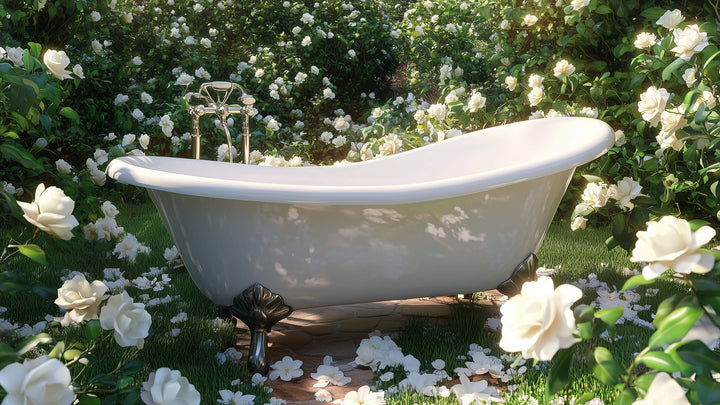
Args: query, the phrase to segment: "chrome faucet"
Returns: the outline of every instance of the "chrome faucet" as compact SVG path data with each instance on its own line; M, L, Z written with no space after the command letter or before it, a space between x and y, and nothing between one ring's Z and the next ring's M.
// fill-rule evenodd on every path
M204 104L188 106L188 112L192 117L192 154L194 159L200 159L200 142L199 117L208 114L216 114L225 132L228 148L229 160L233 163L232 150L232 141L226 119L232 114L240 114L244 115L243 126L243 155L245 164L249 164L250 143L249 118L253 113L254 109L255 98L247 94L239 84L230 82L216 81L203 83L197 93L189 93L185 96L189 99L194 97L203 100ZM228 105L227 103L234 90L238 90L240 94L239 99L242 105ZM214 98L210 90L214 91Z

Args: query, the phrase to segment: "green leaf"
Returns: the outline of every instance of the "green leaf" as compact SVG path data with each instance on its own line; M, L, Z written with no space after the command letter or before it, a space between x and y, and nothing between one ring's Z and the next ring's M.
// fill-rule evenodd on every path
M80 122L80 117L78 113L70 107L63 107L59 112L59 114L64 116L70 119L77 124L81 123Z
M720 403L720 383L707 375L698 375L696 378L698 399L702 405L715 405Z
M77 349L71 349L64 352L63 353L63 358L67 361L71 361L73 360L82 354L82 351Z
M65 342L60 340L50 352L48 355L51 359L52 358L60 359L63 352L64 352L65 348Z
M4 199L8 205L10 209L10 213L17 219L21 219L23 215L23 211L22 210L17 203L15 197L0 187L0 198Z
M52 342L52 339L50 335L46 333L41 333L24 340L18 345L19 349L18 350L18 354L21 355L29 351L34 349L38 345Z
M0 341L0 369L1 369L8 364L15 362L18 356L17 352L13 348L13 347L6 343Z
M613 12L611 8L605 5L599 5L596 10L596 13L601 14L610 14Z
M85 328L85 332L86 336L89 341L95 341L100 334L102 329L100 325L100 321L97 319L92 319L94 320L89 320L86 324Z
M679 367L670 355L664 352L658 351L651 351L639 356L636 360L640 363L642 363L649 367L649 368L670 373L674 372L679 371Z
M698 219L694 219L689 221L690 226L692 231L696 231L702 227L704 226L708 226L711 224L707 221Z
M25 148L17 144L4 143L0 145L0 152L5 159L17 162L28 169L39 171L43 171L44 169L43 165Z
M587 174L583 174L582 177L587 181L590 183L596 183L601 182L604 180L600 177L596 176Z
M693 365L699 374L708 373L720 370L720 354L709 349L705 344L698 340L693 340L678 348L676 352L681 359L687 363Z
M96 396L90 394L86 394L78 398L78 405L101 405L101 399Z
M118 379L116 386L120 391L129 387L133 384L134 380L132 377L122 377Z
M571 347L558 351L552 362L552 363L545 386L545 400L547 401L551 400L554 396L566 386L569 381L570 368L574 352L573 348Z
M594 352L594 358L596 363L593 368L593 372L597 379L606 384L611 386L620 382L620 376L621 370L617 363L608 349L602 346L596 348Z
M665 68L662 73L662 79L665 80L669 80L673 73L683 65L686 61L680 58L678 58Z
M573 402L575 403L573 404L579 405L583 405L589 401L590 401L595 398L595 394L590 392L587 392Z
M19 252L25 256L38 263L44 266L48 265L47 259L44 251L38 245L32 244L22 245L18 247Z
M584 216L588 215L593 212L593 208L589 206L584 204L578 204L575 208L571 217L571 219L573 219L579 216Z
M594 316L610 326L613 326L624 313L624 307L620 305L620 307L604 309L597 311Z
M673 360L678 366L683 376L688 377L696 373L696 368L692 365L684 361L680 356L678 352L684 346L691 342L685 341L670 344L664 351L666 353L670 355ZM648 387L650 385L648 382Z
M658 329L653 334L650 338L648 344L649 347L660 347L680 340L686 335L695 323L703 314L703 310L698 306L683 305L674 310L657 325Z
M143 370L144 364L142 361L136 360L126 364L123 368L123 375L127 375L128 376L133 375Z
M680 295L674 295L667 298L661 302L658 306L655 317L653 321L653 324L657 329L661 323L678 305L682 298Z
M30 42L29 41L28 45L30 53L32 56L39 59L42 49L42 45L38 43Z
M145 403L141 400L141 390L137 388L134 388L136 389L131 390L125 398L124 403L124 405L141 405Z
M637 396L632 390L628 389L624 389L616 398L614 404L617 405L630 405L634 403L637 397Z

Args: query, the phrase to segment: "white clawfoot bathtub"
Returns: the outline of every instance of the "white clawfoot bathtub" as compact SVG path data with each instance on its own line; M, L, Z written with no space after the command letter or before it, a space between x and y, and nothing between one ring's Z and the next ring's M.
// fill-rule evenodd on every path
M614 142L613 130L602 121L586 118L554 118L522 122L477 131L410 151L362 163L337 166L290 168L267 167L167 157L121 157L110 162L107 174L118 181L147 188L195 283L205 295L219 305L231 305L234 297L256 282L281 295L287 304L299 308L416 297L448 295L494 288L509 277L511 271L539 246L576 167L604 154Z

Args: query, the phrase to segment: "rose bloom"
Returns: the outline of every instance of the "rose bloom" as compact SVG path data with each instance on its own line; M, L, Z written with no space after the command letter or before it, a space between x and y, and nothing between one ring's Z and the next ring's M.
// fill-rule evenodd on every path
M56 162L56 168L59 173L68 174L70 173L72 169L71 165L64 160L59 158Z
M531 106L535 106L539 104L544 96L544 92L542 88L540 87L534 87L528 94L528 99L530 103Z
M119 214L119 210L109 201L105 201L101 206L101 210L105 216L111 218L115 218L116 215Z
M72 70L75 75L79 77L77 78L83 79L85 78L83 69L81 65L77 64L75 64Z
M35 194L35 200L31 203L19 201L17 203L24 212L23 217L29 222L41 230L65 240L72 239L72 229L80 223L77 220L72 214L75 203L70 197L66 196L63 190L54 186L47 188L42 183L37 186Z
M514 91L516 87L517 83L517 79L513 76L506 76L505 81L505 83L510 91Z
M611 185L608 190L608 196L618 201L620 206L632 209L633 205L630 201L639 195L642 189L641 185L636 181L629 177L625 177L615 185Z
M701 32L697 24L687 26L685 29L674 29L673 31L674 41L676 46L670 50L678 57L685 60L689 60L694 54L701 51L709 45L706 32Z
M567 77L571 75L575 72L575 66L570 63L564 59L557 62L553 70L553 73L558 79L563 80Z
M660 25L668 29L673 29L682 22L686 18L682 14L680 10L676 9L669 11L671 10L666 11L656 22L656 24Z
M148 335L152 320L150 315L145 309L144 303L134 303L132 299L125 291L120 294L112 296L108 299L106 304L102 309L99 316L101 327L106 330L114 330L113 335L117 343L123 347L135 346L139 349L144 348L144 340Z
M97 280L89 283L82 274L78 274L71 279L64 282L61 288L58 289L58 298L54 301L61 309L69 310L61 322L65 327L71 323L80 323L86 320L98 318L98 308L101 302L107 297L106 293L109 288L101 281Z
M657 38L655 34L646 32L640 32L637 36L634 42L634 46L639 49L644 49L652 47L657 41Z
M438 121L444 121L447 111L447 107L443 104L434 104L427 108L427 115L431 118L435 119Z
M687 86L691 88L693 87L697 79L696 78L696 69L694 68L689 68L684 71L682 77Z
M685 390L668 374L664 372L659 372L654 378L643 399L634 401L631 405L649 405L662 404L685 405L690 405L690 403L685 395Z
M475 112L484 107L486 103L486 98L482 96L483 95L479 92L474 92L468 102L469 111L471 112Z
M526 25L531 26L537 23L538 19L539 18L534 15L528 14L523 18L523 21Z
M640 98L640 102L638 102L638 109L644 120L649 122L651 127L656 127L660 120L661 116L670 97L670 95L666 89L662 88L658 89L653 85L648 88L645 93L641 94Z
M43 58L43 62L47 67L52 75L61 80L67 79L71 79L70 71L66 70L66 68L69 64L70 60L65 51L57 51L50 49L45 52Z
M575 319L571 306L583 296L580 288L567 284L554 288L553 280L546 276L541 276L538 280L524 283L520 294L513 297L501 306L502 337L499 344L502 349L511 352L520 352L524 358L534 358L542 361L551 360L559 349L572 346L575 341L573 335L576 331Z
M301 42L301 45L304 46L308 46L312 44L312 41L310 37L309 36L305 36Z
M91 12L91 19L93 22L97 22L100 21L101 17L101 15L99 12L95 11Z
M704 226L693 232L688 221L670 216L664 216L658 221L651 221L647 223L647 230L637 232L637 241L633 250L630 260L634 262L647 262L642 272L644 278L650 280L659 276L672 267L675 272L683 274L695 273L702 274L709 272L714 267L714 255L697 251L717 234L714 229L708 226Z
M7 393L2 404L46 404L69 405L75 401L75 395L70 388L71 380L71 374L65 365L58 359L52 359L44 355L34 359L25 359L22 364L15 362L4 367L0 372L0 384Z
M202 402L200 394L195 388L193 384L190 384L187 378L181 376L180 371L162 367L150 373L148 380L142 383L141 400L148 405L156 405L177 404L198 405Z
M594 183L588 183L581 197L583 203L593 208L601 208L605 206L609 197L607 187L605 183L599 182Z
M540 88L542 89L544 87L542 83L543 83L544 79L542 76L535 74L531 74L528 78L528 86L532 88Z
M664 151L666 149L671 148L676 151L680 151L684 146L684 142L678 139L674 132L668 133L660 131L656 137L656 140L660 148L660 151Z
M587 221L587 218L586 218L582 216L578 216L573 219L573 220L570 226L572 231L578 230L581 229L585 229Z
M573 10L577 11L589 5L590 1L591 0L572 0L570 4L572 6Z
M615 139L614 146L618 147L622 146L627 142L626 137L623 130L618 130L616 131L615 132Z
M150 141L149 135L145 134L142 134L139 138L138 140L139 144L142 148L143 149L147 149Z
M211 40L203 37L200 41L200 45L207 49L211 48L212 44Z
M684 115L684 106L681 106L672 110L666 110L661 113L660 124L661 122L661 133L668 134L674 133L678 130L682 129L687 125L687 121Z

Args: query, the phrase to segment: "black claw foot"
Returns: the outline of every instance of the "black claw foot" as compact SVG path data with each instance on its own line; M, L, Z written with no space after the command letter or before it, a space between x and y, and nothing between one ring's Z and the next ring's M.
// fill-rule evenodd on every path
M537 279L536 272L538 268L538 260L535 254L531 253L524 261L515 268L510 278L500 284L496 289L505 295L510 296L514 295L520 292L524 282Z
M267 335L275 324L292 313L292 307L285 305L282 297L274 293L257 282L235 297L231 309L232 314L247 325L251 333L251 340L247 363L247 367L250 374L259 373L265 375L270 371L267 356Z

